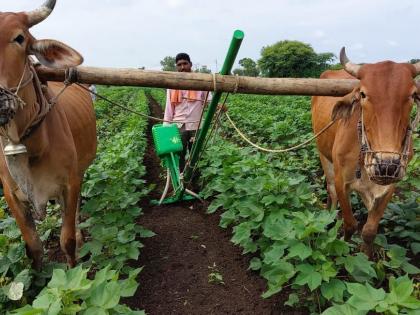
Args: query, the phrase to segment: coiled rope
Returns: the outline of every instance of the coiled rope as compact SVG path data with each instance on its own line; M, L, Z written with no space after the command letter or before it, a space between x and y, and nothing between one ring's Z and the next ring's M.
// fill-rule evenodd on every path
M226 112L225 114L227 119L238 134L242 139L252 146L262 151L272 153L283 153L292 151L298 149L307 145L331 127L335 122L335 120L333 120L328 124L321 130L316 134L304 142L295 146L289 148L283 149L268 149L260 146L254 143L248 138L245 135L236 125L231 118Z

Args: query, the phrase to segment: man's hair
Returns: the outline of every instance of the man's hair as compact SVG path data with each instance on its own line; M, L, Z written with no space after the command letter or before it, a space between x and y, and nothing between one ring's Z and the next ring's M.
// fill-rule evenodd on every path
M176 64L179 60L185 60L189 62L190 63L191 63L190 56L186 53L178 53L175 58L175 60Z

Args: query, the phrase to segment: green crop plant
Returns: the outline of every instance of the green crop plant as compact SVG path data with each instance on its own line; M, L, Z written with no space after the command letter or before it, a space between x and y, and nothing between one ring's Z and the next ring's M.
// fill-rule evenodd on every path
M146 173L142 161L146 146L145 134L147 123L145 119L108 104L104 101L97 101L95 105L99 143L97 158L87 172L83 187L82 220L80 227L84 229L87 239L79 254L84 260L76 269L64 272L65 266L47 262L48 258L44 259L44 267L42 273L37 273L30 268L30 261L26 256L24 243L14 220L8 215L7 204L1 199L0 218L0 314L23 314L103 314L143 314L143 312L131 310L127 307L119 304L120 298L133 295L137 287L135 278L140 270L128 267L126 263L129 259L137 259L142 245L139 238L153 236L153 233L134 223L142 211L138 206L139 200L147 194L149 189L141 178ZM130 108L146 113L148 109L145 95L143 90L131 88L111 88L99 87L99 93L117 102L124 103ZM47 210L47 218L42 222L37 222L37 228L43 241L58 242L61 219L55 205L50 205ZM94 281L86 277L88 268L91 276L95 275ZM118 273L124 274L125 280L118 280Z
M291 306L304 305L313 313L320 313L331 305L347 309L355 284L374 288L392 286L395 277L415 278L420 269L412 263L411 256L418 251L418 202L415 191L405 193L406 201L396 199L382 222L386 234L379 234L376 241L377 260L370 262L364 254L359 253L359 239L355 235L353 243L344 242L340 232L342 223L335 212L328 211L323 208L326 198L324 183L316 151L312 145L298 151L285 154L265 154L246 146L224 120L221 131L209 147L201 164L203 195L212 200L208 210L211 214L220 210L220 227L232 228L233 233L232 242L242 247L244 253L253 255L249 268L259 272L267 281L267 290L262 296L267 297L282 291L286 286L291 293L285 304ZM311 136L309 99L300 97L234 96L227 105L230 115L237 125L257 144L271 148L291 146ZM411 251L390 242L395 239L403 240ZM407 187L413 182L409 176L400 186ZM362 208L362 204L356 200L355 209ZM379 303L371 310L380 310ZM392 302L381 301L383 306Z
M87 201L82 205L82 213L89 217L79 227L88 229L90 234L90 240L83 245L80 252L80 258L90 254L89 263L93 263L100 268L110 264L113 268L119 269L123 268L127 260L138 258L142 245L138 239L140 237L149 237L155 234L135 224L135 219L143 213L137 204L149 191L141 177L145 174L145 168L142 164L142 159L146 145L145 129L147 125L146 120L134 114L128 114L119 108L111 123L109 113L105 110L100 110L98 116L99 133L111 132L113 136L103 139L98 148L97 158L94 164L89 168L83 188L82 195ZM140 112L148 112L147 101L143 90L130 88L121 89L107 89L108 97L118 102L120 94L125 95L127 101L126 105ZM100 103L97 108L107 108L108 104Z
M90 280L87 276L89 270L79 266L66 272L60 269L55 270L50 281L46 287L40 292L31 305L27 305L23 307L10 312L8 314L24 315L33 314L46 314L53 315L64 314L97 315L101 314L106 315L114 315L118 314L133 315L144 315L145 313L141 311L133 311L129 307L119 304L121 297L133 296L138 286L136 278L141 269L132 270L127 279L119 280L119 275L117 271L111 270L109 266L102 269L96 273L94 279Z

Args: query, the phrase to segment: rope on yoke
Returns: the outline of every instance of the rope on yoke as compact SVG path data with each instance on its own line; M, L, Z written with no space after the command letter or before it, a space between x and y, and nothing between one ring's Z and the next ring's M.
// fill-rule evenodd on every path
M235 74L235 85L234 89L232 93L235 94L237 93L239 86L239 84L240 78L238 74Z
M217 90L217 80L216 75L218 74L214 73L212 74L213 78L213 90L216 94Z
M77 68L73 67L72 67L65 70L65 78L63 82L64 84L64 86L57 95L54 96L50 101L50 105L51 107L55 105L58 99L64 92L67 88L73 84L78 82L78 73Z
M239 88L240 82L240 76L237 74L235 74L235 85L232 92L229 92L235 94L236 94ZM213 92L218 92L217 87L217 77L218 73L212 73L213 85Z
M76 67L72 67L65 70L65 79L63 83L66 85L70 85L74 83L78 83L79 79L78 71Z

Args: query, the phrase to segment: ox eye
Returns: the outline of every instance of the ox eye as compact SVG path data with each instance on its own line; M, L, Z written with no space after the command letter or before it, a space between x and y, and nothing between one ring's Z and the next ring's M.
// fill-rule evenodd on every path
M360 92L361 98L364 98L362 99L366 98L366 94L362 91Z
M20 35L17 36L13 41L19 44L20 45L22 45L24 42L25 38L24 36L20 34Z

